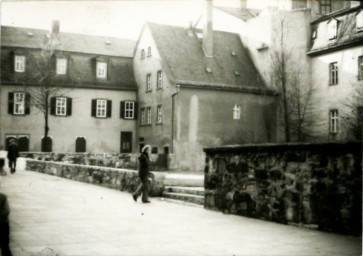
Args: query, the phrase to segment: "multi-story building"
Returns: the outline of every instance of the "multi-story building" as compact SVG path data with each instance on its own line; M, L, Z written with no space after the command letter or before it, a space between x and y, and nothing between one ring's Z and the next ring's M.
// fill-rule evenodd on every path
M312 82L316 90L312 104L316 105L317 113L320 118L315 128L321 139L328 140L342 140L353 139L357 136L351 126L358 126L361 121L363 102L363 6L358 6L331 13L316 20L311 23L312 29L311 46L307 54L311 60L311 71ZM363 127L360 127L360 134L363 130Z
M152 145L154 153L159 152L160 160L169 167L183 169L202 170L204 165L203 147L234 143L273 142L276 138L276 98L275 91L267 89L238 34L212 30L212 19L206 19L205 29L201 30L192 27L186 28L147 23L143 29L135 49L134 62L134 69L136 81L139 87L140 126L139 131L141 147L144 143ZM212 3L208 0L207 17L212 17Z
M41 109L36 107L39 102L39 93L45 92L47 88L59 88L59 93L49 97L49 135L52 145L51 150L57 152L135 152L137 108L137 90L132 67L132 59L135 42L121 39L65 33L60 33L56 22L51 33L44 30L1 26L1 66L0 121L1 125L0 134L0 144L6 146L8 138L17 138L21 151L40 151L44 132L45 119ZM56 36L58 42L51 52L50 69L39 69L43 52L42 44L52 36ZM41 81L47 71L55 73L46 83Z
M298 76L300 85L310 85L313 90L313 98L309 103L314 121L312 122L314 127L311 131L312 138L316 140L339 139L346 137L347 130L340 125L340 131L333 128L334 132L329 131L329 122L335 124L332 120L338 120L336 108L347 103L347 99L359 90L357 75L362 46L362 40L359 28L361 6L359 1L347 1L323 0L319 1L301 0L251 1L241 0L241 8L229 8L217 7L217 12L228 14L229 24L235 25L229 29L238 32L254 63L269 87L276 88L274 81L275 71L274 55L284 52L286 60L285 66L287 79L292 80ZM329 83L329 76L333 77L339 72L339 82L343 85L339 87L323 87ZM328 28L332 26L332 30L336 29L336 36L329 39ZM285 137L280 129L278 140L284 141ZM325 63L330 58L332 62Z

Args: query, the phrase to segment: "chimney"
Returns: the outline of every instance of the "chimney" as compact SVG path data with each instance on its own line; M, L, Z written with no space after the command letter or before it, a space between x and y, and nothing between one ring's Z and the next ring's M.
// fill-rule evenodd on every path
M213 0L205 0L206 6L206 19L203 31L203 40L202 47L204 52L207 57L213 57L213 16L212 18L213 12Z
M243 9L247 8L247 0L240 0L240 8Z
M57 35L59 33L60 29L60 24L58 20L53 20L52 22L51 31L50 31L52 35Z

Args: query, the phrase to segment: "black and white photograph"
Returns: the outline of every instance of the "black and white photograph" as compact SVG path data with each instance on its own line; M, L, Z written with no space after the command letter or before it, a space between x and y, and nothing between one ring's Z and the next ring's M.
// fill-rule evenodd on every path
M363 49L363 1L335 0L0 0L1 39L0 43L0 256L362 256Z

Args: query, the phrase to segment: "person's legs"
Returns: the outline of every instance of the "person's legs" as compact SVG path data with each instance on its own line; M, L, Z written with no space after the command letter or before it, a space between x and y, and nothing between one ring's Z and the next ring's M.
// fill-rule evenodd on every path
M13 173L15 169L14 165L15 163L14 159L9 159L9 166L11 173Z
M148 195L149 190L148 179L146 178L142 180L142 201L145 202L149 202Z
M9 224L7 223L1 223L0 226L0 244L2 256L12 256L12 254L9 247Z

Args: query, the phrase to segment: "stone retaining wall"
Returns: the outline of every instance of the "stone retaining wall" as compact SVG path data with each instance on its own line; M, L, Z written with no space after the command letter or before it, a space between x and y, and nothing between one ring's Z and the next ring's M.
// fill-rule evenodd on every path
M204 149L207 155L205 173L205 207L231 213L267 220L306 226L329 231L359 235L362 231L362 170L361 166L362 158L361 143L328 143L324 144L294 144L239 146L232 146Z
M134 192L139 184L138 171L124 169L105 167L91 166L48 161L44 161L31 159L26 159L26 170L33 171L57 176L87 183L90 183L106 187L123 191ZM150 196L161 196L164 186L165 174L159 173L153 173L155 178L150 191Z

